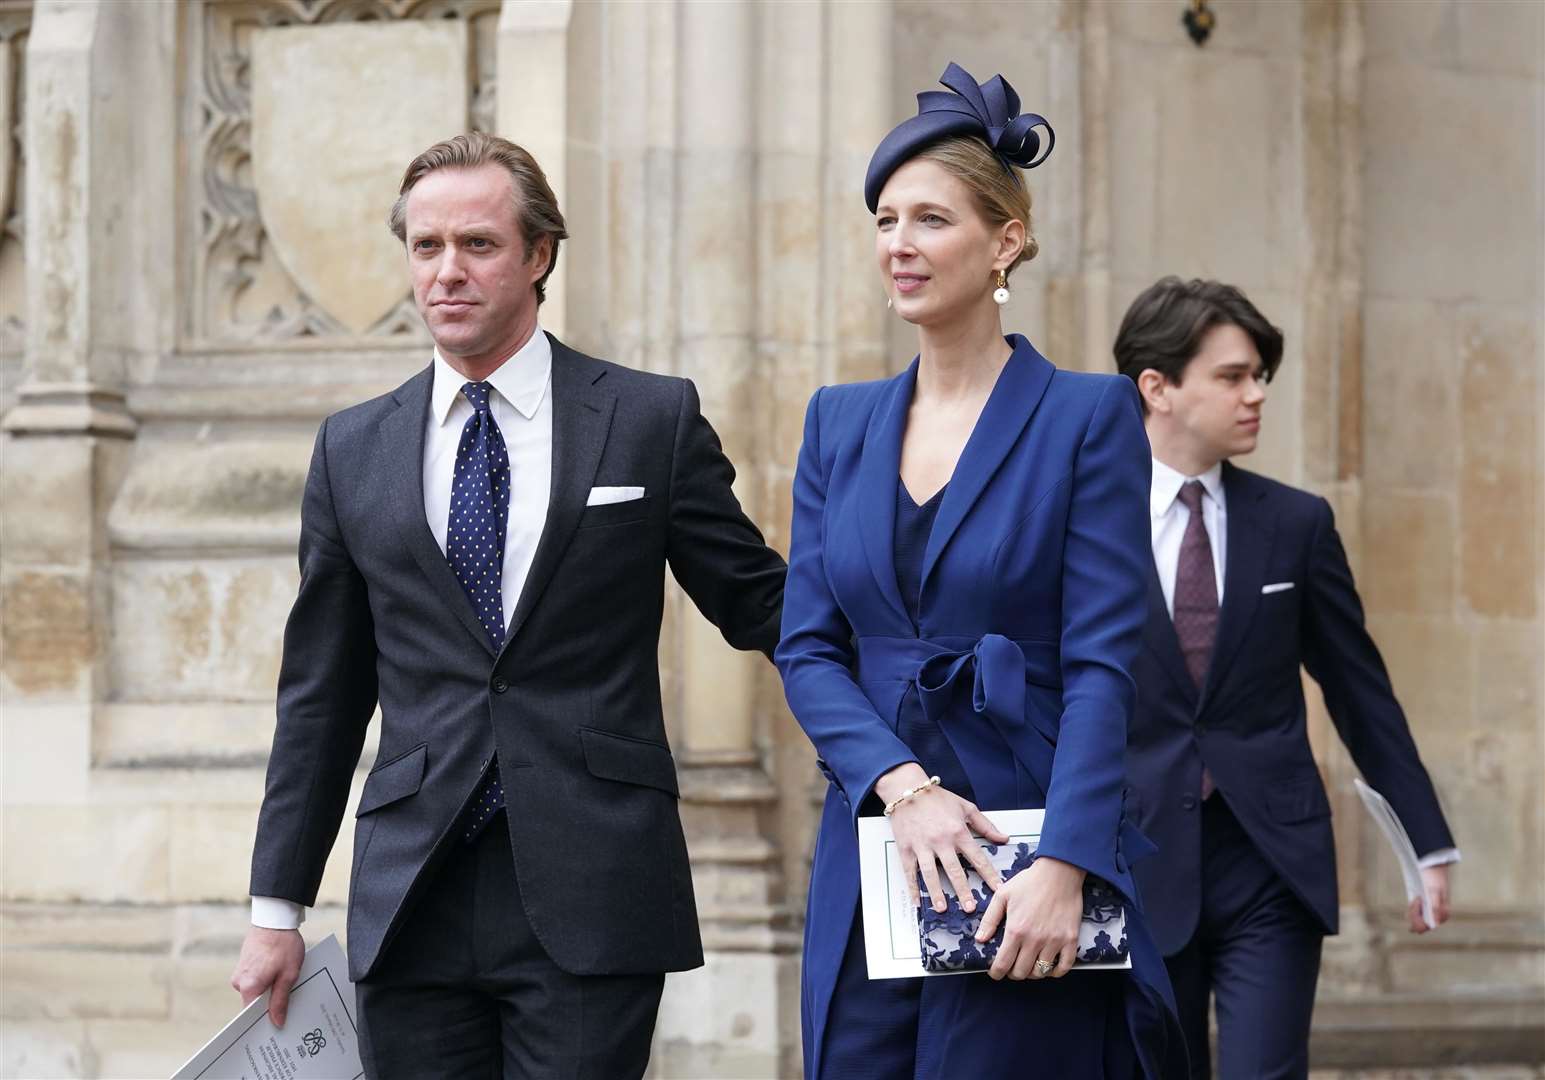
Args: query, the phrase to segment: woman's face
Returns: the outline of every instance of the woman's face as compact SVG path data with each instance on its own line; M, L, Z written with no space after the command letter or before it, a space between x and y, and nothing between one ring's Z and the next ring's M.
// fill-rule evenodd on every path
M876 255L887 293L897 314L917 326L947 323L983 304L992 305L995 270L1013 260L1014 242L1004 235L1014 223L993 230L982 217L966 184L935 161L919 158L906 162L892 174L880 194L876 215Z

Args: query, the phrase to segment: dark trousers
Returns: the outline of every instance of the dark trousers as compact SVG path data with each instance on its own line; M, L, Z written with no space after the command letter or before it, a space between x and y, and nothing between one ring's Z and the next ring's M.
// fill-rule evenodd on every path
M1218 1032L1218 1070L1222 1080L1302 1079L1308 1075L1308 1039L1321 956L1324 929L1258 851L1219 793L1203 803L1201 910L1197 930L1185 947L1166 959L1191 1060L1193 1080L1206 1080L1211 1076L1208 1023L1209 995L1215 998Z
M557 968L537 941L524 914L502 811L473 843L454 845L372 974L357 985L361 1054L367 1076L375 1080L442 1077L518 1080L618 1080L641 1077L648 1062L654 1024L663 987L664 975L576 976ZM577 877L575 887L613 887Z

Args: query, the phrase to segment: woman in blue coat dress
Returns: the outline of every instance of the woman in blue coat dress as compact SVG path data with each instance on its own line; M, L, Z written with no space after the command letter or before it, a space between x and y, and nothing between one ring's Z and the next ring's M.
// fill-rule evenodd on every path
M864 196L876 220L876 260L895 313L918 327L920 352L905 373L886 381L822 388L810 402L796 476L789 576L777 659L791 709L815 745L829 785L816 848L805 935L802 1008L806 1080L887 1080L917 1077L1120 1077L1184 1075L1184 1057L1165 971L1138 910L1128 862L1153 850L1123 813L1123 750L1135 692L1128 672L1142 635L1149 540L1149 451L1133 386L1119 377L1057 371L1022 335L1003 335L999 312L1012 270L1036 253L1021 168L1038 166L1052 147L1052 131L1040 116L1019 114L1018 98L1001 76L981 85L952 63L941 81L950 91L919 94L920 111L883 140L869 167ZM1005 933L989 975L868 981L859 904L856 817L889 807L899 849L936 898L944 875L966 896L960 856L972 860L995 889L980 934ZM1087 873L1108 881L1124 897L1132 970L1068 973L1073 962ZM978 808L1045 807L1038 860L1003 884L970 834L1005 840Z

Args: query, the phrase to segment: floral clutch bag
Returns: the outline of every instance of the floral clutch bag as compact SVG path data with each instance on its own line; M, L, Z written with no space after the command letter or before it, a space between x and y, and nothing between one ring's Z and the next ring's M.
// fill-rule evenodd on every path
M935 912L925 884L921 886L921 899L917 910L923 969L931 973L983 971L990 967L1003 939L1004 929L1001 923L994 938L979 944L974 937L992 897L977 871L966 865L967 884L977 905L972 914L965 913L947 878L941 881L948 907L944 913ZM1076 965L1129 966L1124 907L1120 895L1105 881L1089 874L1084 882L1084 907ZM1031 865L1037 854L1027 842L982 846L1005 881Z

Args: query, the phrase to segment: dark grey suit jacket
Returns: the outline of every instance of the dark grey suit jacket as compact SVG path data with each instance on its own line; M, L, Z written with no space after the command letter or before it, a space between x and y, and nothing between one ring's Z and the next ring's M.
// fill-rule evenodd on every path
M285 631L276 728L254 851L251 892L312 905L342 817L370 717L381 707L380 749L357 808L348 926L351 977L361 980L374 968L434 854L459 840L453 827L496 752L509 808L507 819L524 909L540 942L560 968L577 974L679 971L703 962L688 859L677 808L677 778L663 722L657 660L665 566L733 647L771 652L778 640L785 565L743 513L730 488L734 474L688 380L634 371L577 353L552 339L553 469L548 517L502 651L496 656L425 520L421 462L434 369L428 368L391 393L327 418L318 435L304 497L300 551L301 585ZM586 508L588 490L596 485L645 487L643 500Z

